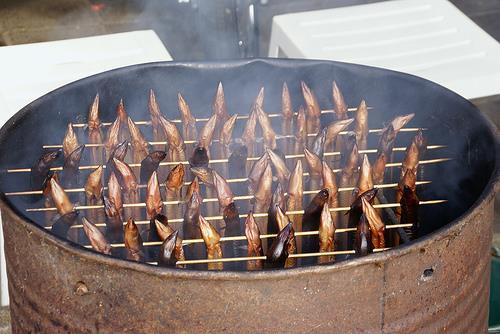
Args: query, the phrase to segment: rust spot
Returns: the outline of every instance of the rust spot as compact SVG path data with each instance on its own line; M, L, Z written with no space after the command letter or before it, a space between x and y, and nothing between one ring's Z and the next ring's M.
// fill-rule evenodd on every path
M426 281L430 281L428 280L432 279L434 272L434 268L431 267L431 268L424 269L424 270L420 278L420 280L425 282Z
M89 293L89 290L85 283L81 281L80 281L75 284L75 288L74 290L76 295L81 296L85 295Z

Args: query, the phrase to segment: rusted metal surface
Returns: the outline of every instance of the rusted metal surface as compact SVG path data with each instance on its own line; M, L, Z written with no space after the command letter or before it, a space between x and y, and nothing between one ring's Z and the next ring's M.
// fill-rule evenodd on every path
M177 101L176 91L197 92L199 109L213 98L206 88L216 78L222 78L229 87L237 87L240 79L255 70L260 81L251 76L245 84L246 91L255 91L263 83L273 83L277 77L294 83L307 78L316 83L315 90L319 96L329 97L331 86L322 84L334 76L346 85L346 90L359 92L383 112L370 116L376 125L400 112L416 112L417 127L429 127L429 135L449 145L447 152L454 160L447 165L425 172L434 181L430 192L449 196L449 204L433 211L423 209L428 229L420 240L389 251L330 265L305 267L286 270L254 272L214 272L171 269L130 262L98 254L58 239L27 219L37 217L13 211L13 207L23 210L32 204L19 198L0 198L2 214L11 306L13 332L71 333L248 332L390 333L433 332L475 333L486 331L488 311L489 253L493 215L493 197L498 185L498 137L468 102L437 86L419 79L377 69L361 70L353 65L289 60L246 60L219 64L185 65L172 63L141 65L98 75L60 89L35 102L19 113L0 130L0 167L22 166L28 157L36 156L38 148L25 143L53 143L61 134L62 125L72 121L77 111L73 106L84 105L83 97L95 94L96 87L101 88L103 105L110 104L118 96L126 96L135 106L129 109L140 112L138 92L153 82L164 84L165 77L178 85L170 100ZM25 175L0 174L0 189L28 189ZM228 93L228 104L238 111L246 97ZM35 127L45 123L47 117L52 121L50 131L31 131ZM269 84L268 103L273 101L273 85ZM115 119L110 108L103 117ZM491 160L485 158L487 150L493 151ZM377 82L381 89L373 89L373 82ZM172 105L167 98L161 105ZM111 82L119 83L105 90ZM12 149L22 144L23 150ZM454 219L471 206L465 214Z
M457 333L484 332L487 328L489 281L489 253L494 191L491 186L488 193L473 210L457 222L414 244L365 258L322 267L299 268L285 271L253 273L201 272L162 269L110 258L78 248L74 248L18 217L5 203L1 201L11 304L13 333L39 332L50 333L112 333L207 332L231 331L238 327L238 332L303 332L310 331L330 333L364 332L397 333L450 331Z

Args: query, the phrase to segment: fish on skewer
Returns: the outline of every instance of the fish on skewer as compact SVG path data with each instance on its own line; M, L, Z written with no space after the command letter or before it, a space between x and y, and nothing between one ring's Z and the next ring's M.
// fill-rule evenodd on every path
M288 246L290 241L293 234L293 228L291 223L288 223L278 234L276 238L272 244L269 248L266 254L266 266L269 268L284 268L287 259L289 255L288 252Z
M83 230L87 237L93 249L98 252L107 255L112 255L112 248L110 244L104 235L99 229L99 228L92 223L86 218L82 216L82 222Z
M244 225L240 222L239 213L234 201L234 196L227 181L215 171L213 171L214 184L217 194L219 204L225 224L225 229L224 236L236 236L243 235L244 231ZM232 241L234 242L224 244L224 252L228 257L243 256L244 252L244 242L238 241ZM238 264L236 263L227 265L232 269L238 268Z
M71 188L75 186L79 183L79 176L80 174L79 167L85 145L81 145L75 149L75 150L65 157L63 168L63 182L66 187Z
M395 199L396 203L400 202L403 195L404 188L405 186L409 188L413 191L416 191L416 177L417 171L416 169L410 170L412 169L407 169L403 176L400 180L397 187L396 188L396 192ZM396 217L400 220L401 214L401 207L396 207L395 210Z
M385 230L385 225L382 220L376 209L371 205L365 197L361 197L363 214L364 214L369 225L370 230L371 234L371 240L373 248L385 248L385 238L384 234Z
M212 109L213 115L215 115L217 119L217 124L216 128L218 129L218 134L222 126L227 120L229 117L227 110L222 82L219 82L214 98L212 105Z
M249 156L253 156L255 153L254 147L256 139L256 127L258 119L258 114L257 109L258 107L263 108L264 92L263 86L259 91L259 92L251 107L248 118L242 133L241 138L243 144L247 147Z
M419 166L420 156L420 150L426 150L425 138L423 136L422 130L420 129L412 140L408 147L406 149L405 156L402 162L402 165L400 177L401 178L403 177L407 170L417 170Z
M51 186L51 180L53 177L58 184L59 182L59 178L57 173L55 172L49 171L47 176L45 180L43 181L42 186L42 192L44 203L44 207L47 208L51 208L55 206L53 201L52 198L51 191L52 193ZM57 213L53 211L46 211L45 214L45 223L52 222L54 218L58 213Z
M335 208L339 207L338 189L336 180L336 176L333 171L328 165L324 160L322 166L322 184L321 189L327 189L329 194L328 203L329 208ZM337 212L330 212L331 219L334 226L338 226L339 217ZM344 241L340 246L348 246Z
M217 120L217 115L212 115L200 132L197 146L194 148L193 153L189 161L192 167L208 167L210 156L210 152L209 148L211 144Z
M103 184L102 180L104 172L104 169L102 165L100 165L93 171L89 175L85 184L85 192L87 205L95 205L95 203L101 201L102 198Z
M323 158L323 157L325 146L327 132L327 128L325 128L319 132L314 139L314 140L311 146L311 150L310 151L315 154L321 158Z
M175 250L175 246L177 242L178 232L179 231L175 231L175 232L165 239L161 245L158 260L158 265L162 267L175 267L178 260L180 260L176 257Z
M319 245L319 252L333 252L335 248L335 244L334 240L335 232L336 227L329 209L330 208L327 201L324 205L321 213L318 231ZM319 256L318 259L318 264L322 264L331 263L335 261L335 256Z
M30 180L32 189L37 190L42 188L44 182L49 175L50 169L53 165L56 160L61 156L62 150L58 150L52 151L42 154L31 169Z
M163 202L161 198L160 187L156 171L152 173L150 178L147 184L146 197L145 203L146 205L146 213L147 219L150 219L161 213L163 208Z
M178 92L178 109L179 109L182 121L182 132L184 140L196 140L197 138L196 120L191 113L190 107L182 95Z
M86 204L90 206L98 205L102 205L103 181L104 169L102 165L101 165L90 173L85 184L84 191L85 189ZM91 209L86 212L87 217L93 221L102 221L104 217L101 209Z
M349 222L347 227L352 228L356 227L360 224L360 220L363 213L362 200L365 199L368 203L372 204L374 201L378 190L377 188L373 188L363 193L356 197L356 198L352 203L349 211L344 215L348 215ZM351 245L348 245L349 250ZM352 239L349 241L352 242ZM371 241L371 236L370 239Z
M52 177L49 179L50 185L50 195L55 206L59 214L62 216L74 211L74 205L69 199L63 187L58 182L56 177Z
M133 161L136 162L142 161L149 153L149 143L145 140L143 135L139 128L135 124L130 117L127 118L128 126L131 138L131 143L133 155Z
M374 177L373 179L375 183L379 184L383 183L384 179L385 169L385 164L391 160L392 152L397 135L402 128L414 117L414 114L407 114L409 115L399 116L395 117L382 131L378 146L377 154L377 158L374 165L377 166Z
M104 209L106 217L106 231L105 235L107 239L111 242L119 242L123 241L123 227L121 211L120 209L116 207L114 202L108 197L103 194Z
M335 142L340 132L346 130L348 126L352 123L353 123L354 119L350 118L352 119L344 119L331 122L325 129L326 133L324 145L327 149L331 144Z
M140 175L140 182L147 182L153 172L158 170L161 161L165 159L167 155L165 151L153 151L146 156L141 162Z
M160 125L160 118L162 115L158 104L156 98L154 91L151 88L148 103L148 107L150 114L152 128L153 134L153 140L157 142L165 140L166 138L164 134L163 129Z
M282 135L292 135L293 132L292 127L293 117L294 113L290 93L287 85L286 82L283 83L282 94L281 112L282 116ZM284 138L282 149L285 153L291 153L292 147L290 147L292 143L288 138Z
M115 158L121 161L124 161L128 151L129 141L125 140L114 147L112 151L109 153L109 157L107 162L106 164L105 179L109 178L109 175L114 171L114 167L113 160Z
M372 176L372 168L369 161L368 156L364 154L360 169L359 174L356 191L360 194L365 192L373 188L374 184L374 182Z
M66 132L62 142L64 157L65 159L80 146L76 133L74 131L72 123L68 123Z
M280 231L286 227L291 222L289 218L279 206L277 206L276 211L276 219L278 227ZM297 253L297 243L294 230L292 225L287 247L287 251L288 255ZM284 268L291 268L297 266L297 259L289 257L285 261Z
M159 125L161 129L162 129L168 143L168 148L167 155L169 161L185 161L185 154L184 150L185 146L181 135L175 124L160 114L158 117L159 119Z
M287 199L283 190L283 187L278 183L273 194L270 205L268 210L267 223L267 234L277 234L281 229L278 224L277 217L277 211L279 207L284 213L286 210L286 203ZM266 249L271 246L271 240L267 238L267 245Z
M113 161L115 168L116 175L121 186L125 194L137 193L138 187L137 180L132 170L128 164L113 157Z
M111 154L119 143L125 141L120 141L119 134L122 126L119 118L117 117L114 122L113 122L109 128L107 133L105 145L104 145L108 159L108 162L111 157L113 155Z
M365 100L362 100L359 105L355 114L354 132L356 136L356 141L360 150L367 150L367 139L369 131L368 120L368 109Z
M308 166L309 172L309 189L318 189L322 176L322 162L321 158L314 153L305 148L304 151L305 160Z
M120 185L122 189L123 198L125 203L139 203L140 201L138 189L138 183L136 177L134 173L128 164L113 157L113 163L116 175ZM125 210L125 215L134 217L135 216L140 216L140 208L135 207Z
M210 156L209 149L212 143L213 136L216 128L217 120L217 115L212 115L209 119L205 124L199 134L198 143L198 147L201 147L206 149L207 151L207 155Z
M276 134L273 128L269 117L260 106L256 105L255 109L257 113L257 119L261 127L264 140L264 147L272 150L276 148Z
M414 139L417 145L418 150L419 154L419 159L420 161L424 159L425 159L426 154L427 150L427 138L423 136L423 132L422 129L419 129ZM425 170L425 165L420 165L418 169L418 179L423 180L424 180Z
M174 200L180 200L182 197L182 187L184 183L185 169L183 164L179 162L179 164L172 168L167 177L165 183L167 191L167 201Z
M314 231L319 229L319 225L321 218L321 214L323 207L327 202L329 198L329 194L327 189L322 189L315 195L309 204L305 209L302 218L302 231ZM314 252L318 252L319 248L319 244L318 235L312 236L306 236L302 237L302 253ZM310 264L312 263L311 259L306 259L302 261L305 264Z
M245 222L245 235L247 239L247 256L252 257L263 256L264 254L260 237L260 231L258 226L255 221L252 210L247 215ZM257 270L261 270L263 267L263 260L252 260L247 262L247 270L252 271Z
M365 256L373 252L373 248L372 239L371 233L368 221L365 215L366 214L362 214L357 225L357 229L355 233L354 244L354 248L356 256L360 257Z
M124 241L126 252L126 259L132 261L141 262L145 260L143 242L137 226L133 218L129 218L124 228Z
M344 97L336 82L333 80L332 89L332 93L334 108L334 110L337 120L346 120L348 117L347 113L348 109L347 105L344 99ZM335 141L335 145L334 150L341 152L344 150L345 143L343 137L338 137Z
M301 85L304 100L306 105L307 119L306 123L307 133L318 133L321 128L320 122L321 110L318 103L315 95L309 87L302 80Z
M102 124L99 118L99 95L97 94L94 99L89 111L87 124L88 136L88 142L91 144L102 144L102 129L101 131ZM91 147L91 163L103 163L103 151L101 147Z
M238 115L235 114L229 118L228 119L223 125L221 131L220 138L221 154L221 158L225 158L229 157L230 153L231 153L230 146L233 142L232 135L237 118Z
M417 169L407 169L403 176L400 180L396 188L395 201L397 203L401 203L404 194L405 188L409 188L406 191L406 196L407 196L403 202L405 206L406 214L405 220L415 221L418 216L417 209L418 211L418 198L416 194L416 181ZM388 235L389 241L392 245L397 246L400 244L400 235L395 231L390 230L392 232ZM402 220L402 212L403 206L394 208L394 212L400 224Z
M278 179L280 184L284 187L287 187L290 176L290 172L284 160L274 151L270 149L266 150L269 159L273 165Z
M163 215L158 215L154 218L155 226L156 230L160 240L164 241L169 238L172 234L177 233L168 223L168 219ZM175 243L175 247L174 251L176 259L179 261L185 261L185 254L183 248L182 242L182 238L178 235ZM178 265L178 267L184 267L184 265Z
M259 181L262 175L267 167L269 163L269 156L266 151L253 165L248 175L248 191L250 195L254 194L258 186Z
M303 172L302 163L300 159L296 163L295 167L290 176L287 193L288 193L287 205L286 206L287 210L292 211L302 210L303 194L304 189L303 182ZM292 215L291 219L293 226L294 230L298 231L302 231L302 218L298 215ZM299 237L297 248L301 250L301 240Z
M346 163L340 175L340 187L348 187L354 185L355 181L355 176L358 169L359 158L358 147L355 142L346 160ZM347 204L345 202L341 201L341 205Z
M199 178L199 180L208 186L208 188L214 187L214 183L213 172L214 172L211 168L205 167L191 167L190 170L193 174L194 175Z
M356 181L356 174L358 170L359 155L355 137L353 136L347 138L353 138L353 145L346 159L345 165L342 169L340 177L340 187L350 187L355 185ZM341 207L350 206L352 201L352 197L350 193L346 192L341 192L338 197L339 199L339 204ZM348 249L350 241L347 233L338 234L338 247L341 249ZM343 229L348 227L349 221L348 217L341 215L338 220L337 227ZM349 147L350 140L346 140L344 143L344 149Z
M272 174L271 167L269 163L261 176L256 190L254 194L253 211L259 213L267 212L272 198ZM256 219L260 230L265 231L267 230L267 219L264 217L260 217Z
M123 209L123 204L121 187L117 177L116 178L116 173L112 172L108 180L108 197L109 201L113 204L114 208L121 214Z
M401 213L400 224L412 224L412 226L409 230L414 238L420 237L420 225L418 217L419 199L417 195L415 190L410 187L405 185L403 189L403 193L399 203L400 203L401 207Z
M201 204L202 200L198 192L193 192L191 196L185 205L185 209L182 226L183 236L184 239L198 239L202 238L199 226L199 218L201 210ZM206 256L204 248L199 244L193 243L195 244L189 244L185 246L185 252L187 257L191 259L196 258L202 258Z
M347 111L348 113L348 107L346 103L343 95L336 82L337 81L333 81L332 86L332 94L333 98L334 110L337 120L344 120L348 118Z
M359 154L356 139L355 132L349 131L344 135L344 140L343 151L340 152L340 167L343 169L347 167L351 162L350 168L352 169L352 173L349 174L353 175L357 171L358 165L358 156ZM356 150L357 151L353 152L354 146L356 146ZM354 159L356 163L353 163L352 159Z
M120 142L131 139L130 138L130 134L128 131L128 115L125 109L124 103L123 99L122 100L121 98L116 110L117 116L121 124L120 128L119 126L118 141Z
M300 106L298 112L296 121L295 132L295 152L299 152L303 151L304 147L306 147L307 141L307 130L306 113L303 107L304 106Z
M200 215L199 218L199 225L202 237L205 243L207 255L207 259L219 259L223 258L222 249L220 243L220 234L216 230L204 217ZM208 270L223 270L223 262L214 262L207 264Z
M184 184L184 180L185 172L184 165L181 163L171 169L167 177L165 182L166 190L166 200L169 201L182 200L182 188ZM170 213L171 217L181 217L182 213L182 205L178 203L177 207L170 207L172 208Z
M199 196L200 194L200 187L199 180L198 176L195 175L193 179L186 189L186 193L185 194L184 199L186 202L189 201L193 193L197 192Z

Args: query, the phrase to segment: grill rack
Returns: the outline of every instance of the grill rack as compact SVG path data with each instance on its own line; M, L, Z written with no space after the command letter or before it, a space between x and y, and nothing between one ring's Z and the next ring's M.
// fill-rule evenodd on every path
M215 259L187 259L183 261L178 261L176 265L187 265L259 260L265 260L267 256L257 257L238 257ZM332 252L290 254L289 257L296 258L355 254L355 250L336 250ZM7 196L19 196L40 195L43 191L30 190L28 191L16 191L4 193ZM246 235L221 237L220 242L237 241L246 241ZM419 161L421 165L439 163L451 160L451 158L438 158ZM80 205L74 207L77 210L103 209L102 205ZM448 202L444 199L420 201L420 205L432 205ZM319 231L296 231L294 236L299 237L313 235L317 235ZM171 166L179 164L189 165L189 161L171 161L169 162L161 162L159 166ZM412 224L386 224L386 229L410 228ZM400 203L387 203L383 204L375 204L374 207L389 209L398 207ZM23 173L30 172L32 168L13 168L5 171L9 173ZM26 212L33 212L56 211L55 207L49 208L27 208ZM183 246L196 243L204 243L203 239L188 239L181 242ZM139 203L124 203L123 208L145 207L144 201ZM145 241L143 247L157 247L163 243L160 241ZM334 234L354 232L357 228L337 228ZM303 158L305 154L287 154L284 159L298 159ZM221 164L228 163L228 159L211 159L208 164ZM79 166L79 170L92 170L100 166L99 164ZM378 188L394 188L398 183L386 183L374 186ZM254 197L250 195L234 196L235 201L250 200ZM178 205L185 202L181 200L174 201L163 201L163 205ZM208 221L224 220L222 216L203 216ZM246 182L247 178L226 179L230 183L239 183ZM446 145L428 145L426 149L431 150L446 148ZM350 207L329 208L331 212L349 211ZM403 128L399 132L415 132L426 128ZM58 144L41 145L43 149L63 148ZM340 151L324 152L324 157L339 156ZM83 193L85 188L65 189L69 193ZM286 215L302 215L304 210L286 211ZM360 154L371 154L376 153L378 149L359 150ZM134 121L135 125L151 126L151 121ZM275 139L294 139L294 135L277 135ZM401 166L401 162L387 162L386 168ZM166 145L167 141L149 141L149 145ZM276 238L276 234L261 234L260 239ZM150 220L135 220L136 225L148 225ZM320 189L314 190L304 190L304 195L311 195L317 193ZM258 212L253 214L255 218L267 217L267 213ZM217 198L204 198L202 203L217 202ZM169 223L182 223L184 218L169 219ZM125 247L124 243L112 243L112 248L121 248ZM74 123L72 128L84 128L86 123ZM392 152L404 152L407 147L395 147ZM383 128L369 129L370 134L380 133ZM105 144L85 144L86 147L103 147ZM354 187L339 188L339 192L352 191ZM207 122L209 118L195 118L197 123ZM432 181L417 181L418 186L429 184ZM332 109L321 110L321 114L334 113ZM75 224L70 229L82 229L82 224ZM248 119L248 115L238 115L237 120ZM390 249L390 247L372 250L376 253ZM268 114L269 118L281 117L281 114ZM260 157L248 157L247 161L257 161ZM129 167L140 167L140 163L129 163ZM52 167L51 171L62 171L63 167ZM183 123L180 119L169 120L175 124ZM194 144L198 141L186 140L184 144ZM101 126L109 126L113 122L103 122ZM307 137L315 137L318 133L308 133ZM105 223L94 223L99 227L106 227ZM86 248L93 248L88 244L79 244ZM240 219L246 218L247 214L239 214ZM349 131L341 131L339 135L345 135ZM156 265L157 262L148 261L147 264ZM44 226L46 230L50 231L52 226ZM332 169L336 174L342 169ZM347 108L351 112L358 108ZM187 186L191 182L184 182L183 186ZM143 190L147 185L139 185ZM373 111L373 106L367 108ZM306 172L302 176L310 175ZM214 143L219 142L215 138ZM295 111L294 116L298 115ZM123 224L128 223L124 220ZM105 164L101 165L106 168Z

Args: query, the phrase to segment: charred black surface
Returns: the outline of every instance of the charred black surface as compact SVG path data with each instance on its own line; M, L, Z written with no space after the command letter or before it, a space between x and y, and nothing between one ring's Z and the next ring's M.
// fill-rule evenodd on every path
M80 163L83 153L84 147L86 146L82 145L77 148L65 159L63 169L62 177L64 186L67 188L71 188L77 186L79 183L79 176L80 174L79 169Z
M62 150L60 149L55 151L51 151L43 154L40 157L33 166L31 170L31 189L37 190L43 188L43 184L49 173L50 169L60 156L61 156Z
M245 230L244 222L240 221L238 209L233 201L225 208L224 208L222 216L226 225L225 232L225 236L237 236L244 235L244 228ZM225 257L236 257L245 256L246 245L246 241L232 241L228 242L223 242L223 253ZM230 269L237 270L244 269L244 263L234 262L236 263L228 263L224 265L226 269Z
M280 231L271 246L268 250L266 254L266 267L271 268L284 268L285 263L288 256L288 244L290 240L291 234L293 230L292 223L289 223Z
M229 178L239 178L246 177L246 164L248 156L248 148L244 145L238 144L233 147L233 151L228 159L229 173Z
M147 182L151 176L152 173L158 169L160 162L164 160L167 154L166 152L162 151L154 151L149 154L141 161L140 178L141 183Z
M318 230L320 221L321 213L323 209L324 204L328 201L329 194L327 189L322 189L317 193L309 204L304 211L304 214L302 220L302 231L309 231ZM302 253L318 252L319 248L319 240L317 235L313 236L303 237L302 249ZM305 258L302 263L307 265L312 264L316 262L316 258Z
M192 168L193 167L208 167L209 159L207 150L203 147L196 147L193 152L193 154L189 161Z

